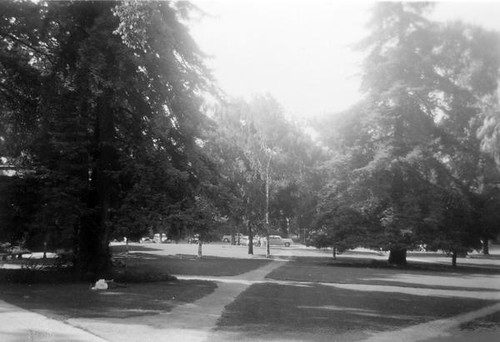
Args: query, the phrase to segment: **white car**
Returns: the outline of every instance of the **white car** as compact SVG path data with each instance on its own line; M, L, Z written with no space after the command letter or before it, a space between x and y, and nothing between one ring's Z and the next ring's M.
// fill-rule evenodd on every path
M241 240L240 239L240 244L243 245L248 246L249 244L249 237L247 236L243 236ZM260 246L260 238L258 236L254 236L252 240L254 246Z
M272 246L283 246L288 247L292 245L293 243L292 239L286 238L282 238L281 236L277 235L269 235L269 245ZM261 237L261 242L263 246L266 246L267 240L264 236L262 239Z

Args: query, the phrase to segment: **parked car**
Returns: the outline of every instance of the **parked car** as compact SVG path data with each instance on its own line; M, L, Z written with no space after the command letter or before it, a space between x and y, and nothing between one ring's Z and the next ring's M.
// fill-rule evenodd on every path
M152 239L148 237L144 237L140 239L139 242L142 243L152 243L154 242L153 239Z
M153 238L153 242L158 243L167 243L167 241L168 239L166 234L164 233L156 233Z
M240 245L248 245L249 239L250 238L246 235L242 235L244 236L241 236L239 241Z
M249 238L248 236L244 236L240 241L240 244L243 245L248 246L249 244ZM252 240L254 246L260 246L260 240L259 236L254 236Z
M231 234L227 235L223 235L222 239L222 242L231 242L232 236ZM238 240L242 240L243 234L239 233L236 233L234 236L235 242L238 243ZM238 236L240 238L238 239Z
M293 243L293 241L291 239L287 238L282 238L281 236L277 235L270 235L269 238L269 245L272 246L283 246L288 247L292 245ZM265 237L261 239L261 243L265 246L267 242L267 240Z
M194 236L188 238L188 243L195 244L199 243L199 234L195 234Z

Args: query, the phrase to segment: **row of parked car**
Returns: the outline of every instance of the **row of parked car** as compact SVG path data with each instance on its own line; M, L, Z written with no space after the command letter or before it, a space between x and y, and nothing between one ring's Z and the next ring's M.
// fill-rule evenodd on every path
M284 238L278 235L269 235L269 242L270 246L283 246L288 247L294 244L292 240L288 238ZM139 243L168 243L172 241L168 240L166 234L155 234L152 238L148 237L144 237L140 239ZM238 233L234 235L234 240L236 244L248 246L249 242L249 236ZM254 236L252 241L254 246L266 246L267 241L265 237L259 236ZM188 243L198 243L199 239L199 235L195 234L194 236L190 236L187 240ZM222 238L222 242L230 243L232 240L232 235L224 235Z
M168 243L172 242L168 239L166 234L162 233L156 233L158 234L154 234L153 238L148 237L144 237L139 240L140 243Z
M292 245L293 241L288 238L284 238L278 235L269 235L269 246L283 246L288 247ZM236 233L234 237L235 243L248 246L250 242L249 237L240 233ZM266 237L262 237L257 235L252 238L253 246L266 246L267 241ZM232 235L225 235L221 238L223 242L232 242Z

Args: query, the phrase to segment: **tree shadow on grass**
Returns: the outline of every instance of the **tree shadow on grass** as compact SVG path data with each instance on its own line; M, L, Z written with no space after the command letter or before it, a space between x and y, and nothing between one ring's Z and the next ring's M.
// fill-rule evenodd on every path
M134 244L135 245L130 245L127 247L126 245L122 245L112 246L110 248L113 253L113 254L117 254L126 253L127 251L132 252L151 251L155 251L162 250L161 248L157 248L154 244L152 244L145 246L136 245Z
M336 261L329 258L299 257L270 273L266 278L277 280L287 280L308 282L308 281L332 283L349 283L379 285L389 285L427 287L425 284L415 284L399 282L391 280L392 278L396 279L403 275L418 277L419 275L428 277L443 276L453 279L453 278L462 279L475 276L480 274L487 278L500 274L500 270L495 268L489 269L469 267L459 268L454 268L441 265L430 265L426 264L404 267L393 267L382 261L376 260L355 258L351 259L345 259ZM449 288L444 284L430 287L434 288ZM454 290L460 287L453 286ZM484 290L479 287L479 291Z
M263 266L270 262L269 260L257 259L224 258L207 256L200 259L191 255L159 256L146 254L143 258L141 253L139 256L127 261L127 265L135 269L140 269L146 272L166 272L175 275L188 275L211 276L233 276L245 273L254 270Z
M176 306L195 301L213 292L216 286L213 282L190 280L191 281L157 282L131 284L126 287L100 291L91 291L87 283L47 284L0 284L0 298L8 302L28 310L38 312L52 318L60 319L77 318L123 318L136 316L153 315L170 311Z
M332 266L339 267L353 267L379 269L386 269L412 271L458 273L473 273L500 274L500 266L496 265L462 265L458 264L455 268L451 265L451 261L447 264L412 261L404 265L398 265L390 264L385 260L367 258L351 257L343 257L336 260L324 258L311 258L314 259L321 259L312 262L321 263ZM298 261L307 262L304 258L297 258Z
M496 312L496 313L482 317L476 319L469 322L464 323L459 326L459 330L465 330L472 331L481 329L492 330L500 330L500 312Z
M237 331L254 337L267 331L277 332L318 333L335 335L363 331L384 331L401 328L438 319L450 317L469 311L476 310L496 302L476 299L462 299L425 296L426 297L397 293L364 292L342 289L334 289L322 285L296 286L282 285L267 283L252 286L227 307L218 323L218 331ZM265 339L265 335L259 337Z

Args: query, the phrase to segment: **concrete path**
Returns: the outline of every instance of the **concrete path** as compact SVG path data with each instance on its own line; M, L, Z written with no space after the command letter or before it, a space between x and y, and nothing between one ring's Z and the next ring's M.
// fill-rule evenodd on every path
M178 276L179 279L199 279L216 282L217 286L213 293L195 302L179 306L167 313L151 316L134 317L123 319L71 319L65 322L49 319L42 315L24 310L4 302L0 300L0 342L64 342L68 341L111 342L145 342L180 341L185 342L233 340L251 341L240 336L214 332L218 320L226 307L241 293L253 284L269 282L291 286L310 286L320 284L315 282L276 281L264 278L272 271L282 265L284 261L276 260L256 270L238 276L228 277L212 277ZM381 292L397 292L425 296L441 296L461 298L479 298L500 301L500 293L499 289L500 279L499 275L469 275L454 279L446 285L457 289L438 289L413 287L409 284L440 285L447 281L447 276L427 276L406 274L383 278L385 282L395 281L394 285L337 284L329 283L320 283L323 285L360 291ZM453 332L459 325L500 311L500 303L482 309L393 331L374 333L365 342L388 341L456 341L461 332ZM314 341L336 341L335 336L305 335L295 336L295 340ZM276 341L285 340L283 336L266 335L264 339ZM348 337L348 341L359 341L362 336L355 335ZM291 254L288 249L277 251L285 257ZM481 341L471 335L469 340ZM396 286L402 282L410 286ZM245 257L242 250L241 257ZM375 278L371 280L383 280Z
M500 288L494 287L499 281L500 277L496 275L494 283L486 283L482 286L480 291L469 290L437 289L416 287L383 285L349 284L314 282L292 281L286 281L266 279L258 280L240 279L233 277L213 277L185 276L181 279L215 281L225 284L237 284L248 286L253 284L270 283L282 285L303 287L321 285L336 288L360 291L375 292L404 293L419 296L466 298L500 301ZM348 341L378 342L397 341L413 342L422 341L433 341L437 338L441 341L458 341L452 330L462 324L483 317L500 312L500 303L474 311L465 313L445 319L441 319L396 330L372 334L368 339L356 338L360 336L349 336ZM208 341L254 341L237 333L213 333ZM500 340L500 331L494 332L482 331L474 333L467 341L474 340L480 342ZM332 341L337 341L334 336L322 336L318 334L312 335L308 334L294 341L328 341L333 337ZM266 335L266 340L279 341L289 341L278 336ZM471 279L460 279L455 286L459 287L468 283ZM484 291L487 287L491 291ZM497 339L490 339L494 335ZM487 336L483 339L477 337ZM335 308L341 310L346 308Z
M500 303L471 312L469 312L449 318L437 320L412 326L402 329L393 331L378 333L363 341L364 342L375 342L398 341L410 341L414 342L431 340L437 338L447 337L451 329L456 327L463 323L469 322L475 319L490 315L500 311ZM480 331L476 336L475 341L495 341L493 340L485 340L478 338L481 333ZM497 338L500 338L497 331ZM454 337L452 341L456 340Z
M40 314L28 311L12 305L0 300L0 341L5 342L93 342L107 342L103 339L98 337L93 334L56 320L50 319Z
M263 281L265 276L283 264L283 261L274 261L258 269L238 276L228 277L214 277L209 280L217 281L217 287L213 293L195 302L179 306L170 312L153 316L146 316L121 319L108 319L104 320L94 319L71 319L67 322L76 327L90 331L110 342L163 342L173 342L177 341L190 342L205 341L216 324L226 305L230 304L237 296L245 290L255 281ZM187 277L177 276L180 280Z

